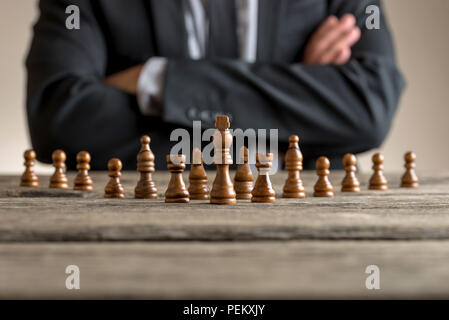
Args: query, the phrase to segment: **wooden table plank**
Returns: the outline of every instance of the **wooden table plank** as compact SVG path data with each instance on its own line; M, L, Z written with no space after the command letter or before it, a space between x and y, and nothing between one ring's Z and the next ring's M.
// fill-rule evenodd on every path
M215 206L203 201L193 201L189 204L164 204L163 196L168 180L168 173L158 172L155 177L161 197L157 200L136 200L132 198L137 176L134 172L125 172L123 180L129 198L124 200L104 199L102 189L106 183L107 175L103 173L93 173L96 191L92 193L58 190L50 190L44 186L36 190L17 188L19 177L0 177L0 242L29 241L120 241L201 240L212 241L235 240L287 240L310 239L417 239L449 239L449 174L425 174L421 176L421 188L417 190L398 189L399 174L388 174L391 188L388 192L368 191L364 182L360 194L343 194L338 191L342 173L334 171L331 178L337 191L334 199L311 198L315 174L310 172L303 174L309 198L302 200L279 199L275 204L253 204L247 201L240 201L235 206ZM285 172L281 172L271 178L279 196L286 177ZM46 177L41 177L41 185L46 185ZM361 181L366 182L368 177L362 176ZM211 179L214 173L208 173Z
M251 298L269 299L330 298L344 299L355 298L381 299L390 298L449 298L449 241L394 241L292 241L288 242L277 241L273 242L230 242L202 243L189 242L127 243L51 243L29 244L0 244L0 298L63 298L67 299L90 298L161 298L165 299L220 298L228 299ZM80 268L80 290L67 290L65 286L65 268L73 263ZM375 264L380 268L380 290L366 290L366 266Z

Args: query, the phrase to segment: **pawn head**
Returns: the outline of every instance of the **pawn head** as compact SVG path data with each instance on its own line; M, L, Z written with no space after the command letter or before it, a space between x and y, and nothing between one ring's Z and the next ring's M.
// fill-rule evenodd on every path
M192 164L202 164L203 162L202 157L202 153L200 149L198 148L194 148L192 152Z
M327 157L323 156L319 158L318 158L316 162L316 168L319 170L324 170L329 169L330 165L330 162Z
M122 162L117 158L113 158L109 160L108 165L108 170L111 171L120 171L122 168Z
M274 158L274 154L273 153L269 153L263 154L259 153L257 154L256 155L256 161L262 163L267 163L272 162Z
M55 150L52 154L52 160L54 163L65 162L66 158L66 155L64 151L59 149L57 150Z
M25 160L35 160L36 158L36 154L34 150L33 149L29 149L24 152L24 156Z
M373 155L372 159L373 163L378 164L382 164L384 161L384 157L382 153L377 153Z
M289 138L289 143L299 143L299 137L296 135L291 135Z
M416 154L413 152L407 152L404 156L405 161L409 163L417 161L416 160Z
M141 137L141 141L140 139L142 145L149 144L150 144L151 140L149 136L147 135L145 135Z
M166 156L166 160L168 164L185 164L186 162L186 156L181 154L170 154Z
M91 158L90 154L86 151L82 151L78 153L76 159L78 163L90 163L91 159Z
M345 156L343 158L343 164L345 167L348 166L355 166L357 162L357 159L355 155L348 153L349 154L345 154Z

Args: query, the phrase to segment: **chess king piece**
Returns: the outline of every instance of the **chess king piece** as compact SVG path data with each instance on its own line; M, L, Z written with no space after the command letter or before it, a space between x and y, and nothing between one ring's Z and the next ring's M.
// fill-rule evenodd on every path
M252 195L251 202L266 203L272 203L276 201L276 194L273 188L269 177L269 173L272 163L274 157L272 153L265 154L256 154L256 166L259 173L254 187L252 191Z
M172 155L167 155L167 167L171 174L171 177L169 182L168 187L165 193L165 203L189 203L189 193L184 183L183 179L182 174L186 166L186 159L185 155L180 155L174 154Z
M323 157L318 158L316 162L317 174L319 178L314 187L314 192L313 197L334 197L333 187L328 178L330 173L329 169L330 163L327 157L321 156Z
M137 171L140 172L140 178L135 188L135 199L156 199L158 196L158 191L154 182L152 179L152 175L155 171L155 157L153 153L150 148L150 144L151 140L149 136L145 135L141 137L141 148L137 156Z
M226 115L216 116L215 128L217 129L214 134L213 138L214 150L214 162L217 167L216 176L212 188L210 198L210 203L215 204L236 204L236 195L229 172L229 165L233 163L230 153L230 147L232 143L232 135L229 129L230 125L229 119Z
M114 158L108 161L108 171L109 169L108 176L111 178L105 188L105 192L104 197L107 198L125 198L125 191L120 181L122 165L122 163L119 158Z
M383 164L384 160L384 156L380 153L376 153L372 158L373 166L372 168L374 172L369 181L369 189L372 190L379 190L384 191L388 190L388 182L383 173L384 168Z
M286 167L285 167L288 172L288 177L285 183L283 190L283 198L306 198L305 189L303 183L300 176L300 172L303 168L302 161L303 161L303 157L298 145L299 141L299 137L295 135L289 136L289 147L286 153L285 158Z
M343 158L343 162L344 170L346 171L346 175L343 180L342 183L342 187L341 191L344 192L360 192L360 183L357 178L356 175L357 167L356 169L357 160L356 156L348 153Z
M189 186L188 190L191 200L210 200L210 192L208 184L208 179L203 165L202 154L199 148L195 148L192 153L192 162L189 175Z
M404 157L405 163L404 167L406 168L406 171L402 177L401 182L401 187L404 188L418 188L419 186L419 180L415 172L416 164L415 165L416 158L416 154L413 152L407 152Z
M37 175L35 174L34 169L36 157L36 155L35 151L30 149L24 152L24 160L25 170L21 177L21 181L20 186L29 187L38 187L39 185L39 180Z
M75 178L74 185L74 190L91 191L93 190L93 182L88 172L90 169L90 164L91 158L90 154L86 151L82 151L77 154L76 160L77 158L77 167L78 173Z
M49 188L69 189L68 181L67 177L65 173L66 165L65 163L66 159L66 155L64 151L62 150L57 150L53 152L52 156L53 166L55 167L55 171L51 178L50 179L50 183Z
M244 146L240 149L239 158L239 162L236 173L234 179L234 187L236 194L236 199L251 199L252 195L251 193L253 189L254 185L254 177L251 171L248 161L248 149Z

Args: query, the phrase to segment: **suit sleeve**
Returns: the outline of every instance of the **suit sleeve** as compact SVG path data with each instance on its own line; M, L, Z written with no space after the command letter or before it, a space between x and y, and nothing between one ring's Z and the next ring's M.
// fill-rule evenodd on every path
M257 63L253 64L232 60L210 61L187 61L169 60L167 70L163 101L164 101L163 117L165 121L187 126L191 124L190 110L197 110L193 114L210 113L229 113L232 117L232 128L278 128L280 141L287 141L290 134L299 134L302 139L302 145L310 157L323 153L330 156L342 155L347 152L358 153L377 147L382 143L390 128L404 85L404 81L396 65L392 41L382 11L381 18L381 29L368 31L365 27L365 8L372 3L380 7L380 1L365 1L344 0L330 2L330 14L341 16L346 13L354 13L362 32L361 40L353 47L353 54L350 62L343 66L329 65L304 65L300 63L287 64L283 63Z
M125 163L130 156L135 163L135 153L129 151L136 149L138 142L138 129L143 117L139 114L136 98L104 84L107 56L105 41L94 17L90 1L60 0L41 0L39 4L40 16L34 27L34 35L26 62L28 74L27 85L27 112L32 143L38 154L38 159L44 162L51 162L51 152L57 148L62 148L68 155L69 168L74 166L76 152L87 149L92 155L92 168L104 168L108 158L113 156L120 157ZM81 16L79 30L68 30L65 26L66 19L69 15L64 12L69 5L78 5Z

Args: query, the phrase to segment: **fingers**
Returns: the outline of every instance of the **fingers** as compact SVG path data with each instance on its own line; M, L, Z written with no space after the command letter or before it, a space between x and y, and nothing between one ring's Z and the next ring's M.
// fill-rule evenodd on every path
M356 22L354 16L350 15L344 15L338 23L325 30L328 31L316 39L318 42L316 47L319 52L324 52L332 47L333 43L337 41L341 36L351 31L354 27Z
M333 16L329 16L318 28L313 35L311 40L319 41L321 39L326 36L326 34L336 26L339 24L339 20L337 17Z
M356 25L356 19L352 14L348 14L339 19L334 16L332 16L326 19L312 36L304 51L303 63L308 64L328 64L332 63L339 64L345 63L349 60L351 53L350 48L361 38L361 31Z
M334 60L333 63L339 65L340 65L344 64L348 62L351 56L351 49L349 48L344 48L339 52L333 60Z
M350 48L360 39L361 33L360 29L357 27L355 27L348 32L349 33L342 34L326 49L324 53L319 59L323 63L337 63L333 60L343 51L349 51L345 50Z

